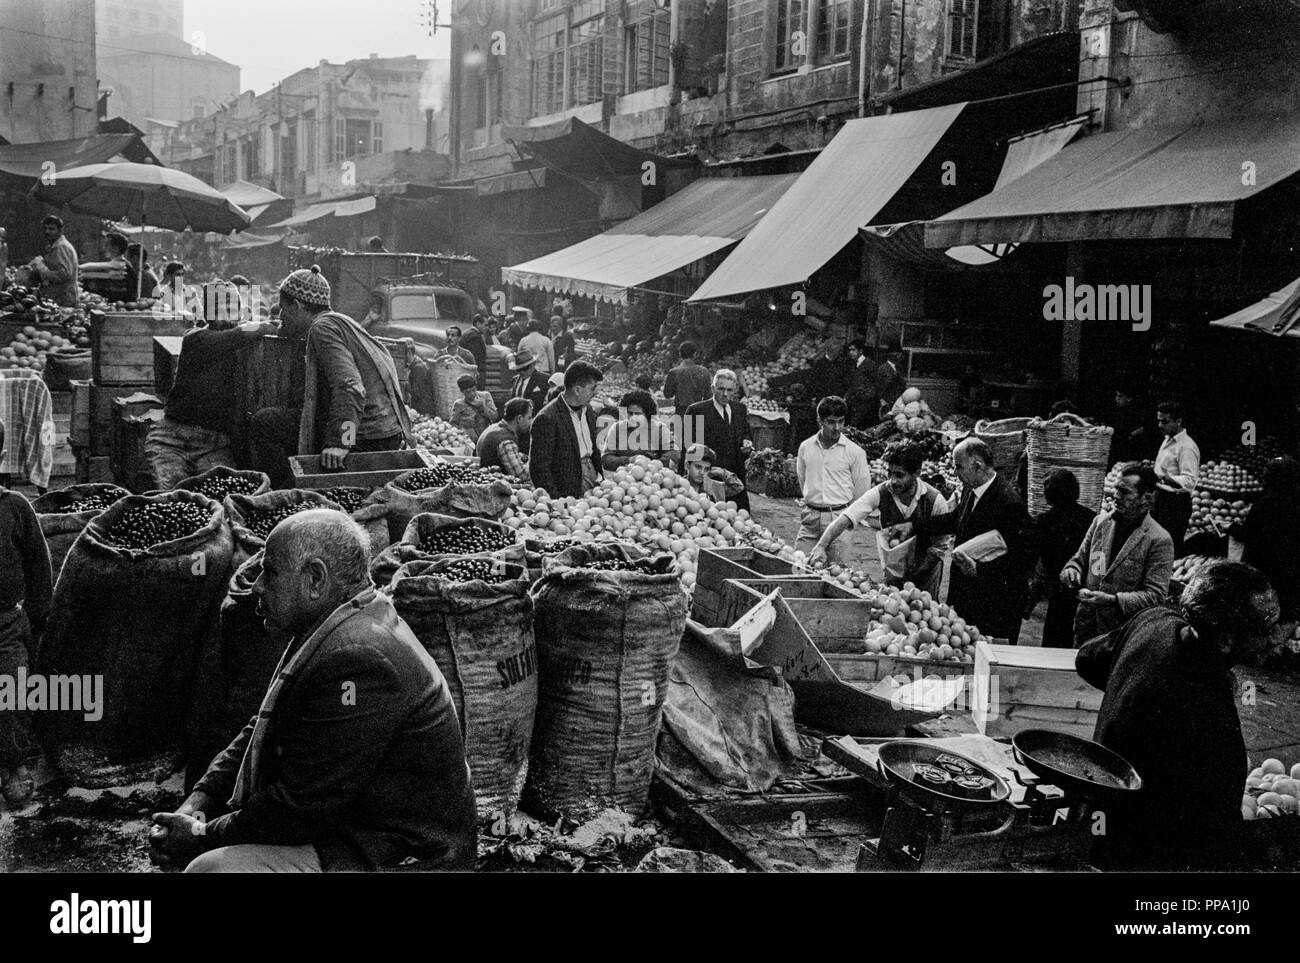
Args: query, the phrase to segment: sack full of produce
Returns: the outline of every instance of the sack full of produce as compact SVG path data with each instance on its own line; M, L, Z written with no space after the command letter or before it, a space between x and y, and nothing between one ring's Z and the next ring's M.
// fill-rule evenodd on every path
M404 472L384 487L384 498L387 505L390 539L395 542L401 539L412 517L423 512L430 512L458 517L478 517L501 519L509 508L513 486L499 471L467 465L450 464L438 459L433 466Z
M228 495L223 504L234 538L234 565L239 566L265 547L266 538L281 520L299 512L320 508L341 510L339 505L315 490L299 489L269 491L259 495Z
M478 557L414 560L400 567L388 589L396 610L430 654L448 681L461 726L481 820L494 822L513 813L523 786L537 703L536 657L533 633L533 605L524 567L495 558Z
M53 575L57 580L63 561L77 538L88 523L121 498L129 494L127 490L112 484L93 483L76 485L40 496L32 504L49 549Z
M378 554L371 563L371 573L376 586L388 586L399 567L411 561L482 554L489 554L508 562L525 565L525 549L516 532L503 524L487 519L464 519L432 513L421 513L412 518L400 540Z
M539 672L539 704L522 807L532 814L546 816L609 803L637 814L645 807L654 766L654 752L670 671L685 625L689 603L675 559L669 554L650 555L630 543L612 543L572 547L544 561L543 576L532 589Z
M259 495L271 490L270 478L264 472L249 470L239 470L224 466L216 466L197 475L184 479L174 486L174 490L190 491L223 502L226 496L234 494L250 495Z

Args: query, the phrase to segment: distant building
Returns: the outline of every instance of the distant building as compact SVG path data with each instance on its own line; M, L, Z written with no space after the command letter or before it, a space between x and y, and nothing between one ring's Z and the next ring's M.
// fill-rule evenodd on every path
M96 34L92 0L0 0L0 135L14 143L29 143L83 136L95 132L97 116Z
M94 0L95 22L102 42L116 43L131 35L160 33L179 39L183 38L183 0Z
M113 91L108 103L110 113L125 118L144 131L151 119L176 123L210 114L239 92L240 68L200 49L177 36L161 33L126 35L116 40L101 39L98 50L100 85Z

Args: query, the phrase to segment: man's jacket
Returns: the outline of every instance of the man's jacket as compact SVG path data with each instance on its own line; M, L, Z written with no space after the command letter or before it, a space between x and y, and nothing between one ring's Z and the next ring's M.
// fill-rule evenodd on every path
M1142 522L1115 552L1113 561L1107 564L1116 528L1113 513L1107 512L1095 517L1078 549L1064 567L1079 572L1082 587L1116 595L1118 606L1102 606L1080 603L1075 618L1075 646L1117 628L1138 612L1163 602L1167 596L1174 558L1173 538L1148 513Z
M325 869L372 869L396 864L409 856L428 862L430 868L472 870L476 856L476 810L458 717L445 678L386 597L369 588L338 608L308 640L290 643L271 686L275 693L194 787L223 802L230 798L233 811L208 822L207 835L212 848L234 844L315 845Z
M532 422L530 434L529 466L533 484L545 490L553 497L580 497L584 494L582 464L579 452L579 442L568 405L562 395L546 405ZM591 461L596 473L600 474L600 452L595 443L597 432L595 415L587 405L582 414L587 422L593 447Z

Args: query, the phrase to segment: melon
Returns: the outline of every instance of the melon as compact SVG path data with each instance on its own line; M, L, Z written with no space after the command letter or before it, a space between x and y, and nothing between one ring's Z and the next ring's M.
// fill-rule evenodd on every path
M901 399L905 405L908 404L919 402L921 398L921 394L920 390L914 387L910 387L903 392Z

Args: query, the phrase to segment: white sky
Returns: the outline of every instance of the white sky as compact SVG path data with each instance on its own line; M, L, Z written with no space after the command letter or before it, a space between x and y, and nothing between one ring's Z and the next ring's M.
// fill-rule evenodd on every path
M410 55L444 59L450 54L450 31L440 29L433 38L422 23L429 9L422 0L210 0L185 0L184 39L194 42L194 32L202 31L208 52L241 67L240 89L264 93L277 81L302 68L314 66L323 58L335 63L367 57L371 53L393 57ZM439 21L449 23L452 0L439 0Z

